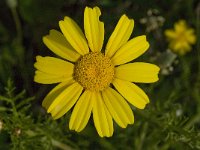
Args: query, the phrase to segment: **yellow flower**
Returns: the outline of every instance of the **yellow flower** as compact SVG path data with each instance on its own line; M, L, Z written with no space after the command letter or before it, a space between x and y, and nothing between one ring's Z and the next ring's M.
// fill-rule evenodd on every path
M140 109L144 109L145 105L149 103L149 99L145 93L137 86L131 82L146 83L156 82L158 78L159 67L155 65L141 62L127 63L143 54L148 49L149 44L146 40L146 36L144 35L136 37L128 41L134 26L134 21L125 15L122 16L118 22L105 48L105 53L101 52L102 50L104 38L104 24L99 19L101 13L99 8L97 7L92 8L86 7L84 13L84 26L85 36L77 24L70 17L66 17L58 23L62 32L51 30L49 35L45 36L43 40L46 45L49 49L60 57L60 58L37 56L35 66L36 70L34 80L39 83L48 84L59 83L45 98L42 104L52 116L55 120L61 117L65 114L74 106L69 125L70 129L79 132L85 128L91 115L93 116L94 124L99 135L109 137L113 135L113 119L121 128L126 128L128 124L134 124L134 116L128 102L136 107Z
M196 36L194 34L194 30L191 28L189 28L184 20L181 20L174 24L174 31L173 29L169 29L165 31L165 37L166 35L168 42L169 40L169 48L173 50L175 52L181 55L183 55L187 52L191 51L191 45L196 43Z

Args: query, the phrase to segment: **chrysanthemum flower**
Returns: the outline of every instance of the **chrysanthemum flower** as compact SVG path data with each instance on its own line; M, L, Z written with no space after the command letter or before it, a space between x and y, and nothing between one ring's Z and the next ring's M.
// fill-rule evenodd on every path
M65 114L74 106L69 124L70 129L79 132L85 128L92 113L92 115L97 132L101 137L105 136L108 137L113 135L113 119L121 128L126 128L128 124L134 124L134 116L128 102L136 107L140 109L144 109L145 105L150 102L148 96L136 85L131 82L142 83L147 83L156 82L158 78L159 67L155 65L141 62L127 63L140 56L148 49L149 45L144 35L128 40L132 32L134 25L134 21L125 15L122 16L118 22L114 30L105 47L105 51L102 51L104 36L104 24L99 19L101 13L99 8L97 7L92 8L86 7L84 13L84 26L85 36L79 27L71 18L67 17L58 23L62 32L51 30L49 35L45 36L43 40L47 47L53 52L61 58L37 56L35 65L36 71L34 80L39 83L48 84L59 83L45 98L42 104L52 116L55 120L61 117Z
M196 36L194 34L194 29L188 27L185 21L183 20L181 20L174 24L174 29L169 29L165 31L165 37L166 35L168 42L169 40L169 48L173 51L181 55L183 55L187 52L191 51L191 45L196 43Z

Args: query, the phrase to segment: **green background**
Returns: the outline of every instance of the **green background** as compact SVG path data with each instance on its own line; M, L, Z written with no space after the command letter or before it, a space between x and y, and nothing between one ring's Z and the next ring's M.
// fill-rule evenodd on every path
M99 1L95 0L91 1L81 0L0 0L0 149L5 150L9 149L20 150L52 150L85 149L98 150L103 149L114 150L118 149L129 150L181 150L200 149L200 39L200 2L197 0L105 0ZM112 32L117 22L121 15L126 14L135 21L135 25L132 37L145 34L150 44L149 51L136 60L157 64L161 67L161 71L159 75L160 80L152 84L138 84L147 93L150 98L150 103L143 111L132 107L135 117L135 123L124 129L122 129L114 123L114 135L110 138L100 138L95 129L91 118L86 128L82 132L78 133L68 130L68 125L70 116L70 112L58 120L54 121L51 117L41 106L41 102L50 89L56 85L42 85L33 82L35 55L48 56L46 55L55 56L42 42L42 37L48 34L50 29L59 29L58 22L66 16L73 18L83 29L83 14L85 6L96 6L100 7L102 14L101 19L105 24L105 43ZM192 51L183 56L176 55L168 50L168 44L164 35L164 31L169 28L173 28L174 23L181 19L185 19L190 27L194 28L197 39L196 44L192 46Z

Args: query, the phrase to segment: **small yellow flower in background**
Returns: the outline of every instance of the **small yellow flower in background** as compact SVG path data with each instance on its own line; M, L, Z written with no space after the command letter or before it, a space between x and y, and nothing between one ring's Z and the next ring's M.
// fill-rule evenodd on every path
M59 83L45 98L42 104L52 116L55 120L61 117L65 114L74 106L69 124L69 128L78 132L84 129L88 122L92 113L92 115L97 132L102 137L109 137L113 135L113 119L121 128L126 128L128 124L134 124L134 116L128 102L136 107L140 109L144 109L146 104L149 103L149 98L137 85L131 82L142 83L147 83L156 82L158 78L159 67L155 65L141 62L127 63L143 54L148 49L149 44L146 40L146 36L144 35L136 37L128 41L133 30L134 24L134 20L130 19L125 15L121 17L116 26L105 47L105 54L102 50L104 38L104 23L99 20L101 13L99 8L97 7L92 8L86 7L84 13L84 27L85 35L76 23L70 17L66 17L58 23L62 32L51 30L49 35L45 36L43 40L46 46L61 58L36 56L37 61L34 65L36 69L34 80L36 82L44 84L48 84Z
M196 43L196 36L194 34L194 29L188 27L185 21L183 20L181 20L174 24L174 29L169 29L165 31L165 37L166 35L168 42L169 40L169 48L173 51L181 55L183 55L187 52L191 51L191 45Z

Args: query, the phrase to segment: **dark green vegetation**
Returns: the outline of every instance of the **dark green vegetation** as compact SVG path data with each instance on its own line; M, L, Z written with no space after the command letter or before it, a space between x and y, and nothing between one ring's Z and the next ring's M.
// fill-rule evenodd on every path
M0 2L0 149L5 150L9 149L20 150L54 150L61 149L65 150L72 149L109 149L114 150L118 149L131 150L181 150L200 149L200 39L200 2L197 0L106 0L99 1L69 0L2 0ZM47 35L50 29L59 29L58 21L64 18L66 15L71 17L78 22L81 27L83 27L83 13L85 6L97 6L101 7L102 13L101 20L105 22L105 40L107 40L121 15L125 13L131 18L135 19L135 28L132 37L137 35L146 34L151 46L147 53L136 60L154 63L161 66L160 79L157 83L140 85L150 97L151 102L144 110L140 110L133 107L135 117L135 121L134 125L130 125L125 129L115 126L114 136L110 138L100 138L95 130L92 120L91 119L85 130L80 133L69 131L68 125L70 113L58 120L54 121L41 106L41 102L44 97L53 86L45 85L41 85L33 82L34 70L33 64L37 55L47 56L46 55L56 56L46 48L42 42L42 36ZM167 52L167 44L163 33L165 29L173 27L174 22L180 19L185 19L189 25L196 30L197 42L192 51L184 56L177 56L171 52Z

